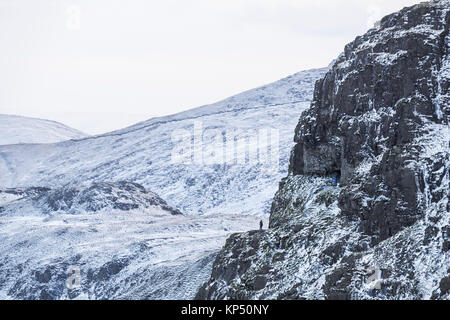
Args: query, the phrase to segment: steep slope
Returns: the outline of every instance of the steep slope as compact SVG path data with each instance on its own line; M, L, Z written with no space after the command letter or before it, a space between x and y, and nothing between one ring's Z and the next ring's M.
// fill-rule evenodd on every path
M324 78L317 82L311 107L303 113L297 126L288 177L283 180L272 204L269 231L238 234L231 236L215 261L210 279L197 294L198 299L244 298L315 299L450 299L450 194L450 128L450 56L450 0L441 0L422 3L383 18L379 26L347 45L344 52ZM334 176L339 178L339 187L333 183Z
M14 195L16 199L9 198L0 207L0 299L192 299L197 289L209 276L215 255L227 236L232 232L248 230L257 225L257 217L233 215L213 215L205 217L184 216L155 194L146 190L138 184L123 181L115 183L97 183L76 188L61 188L54 190L39 188L20 190L9 189L0 191L0 196L5 194Z
M73 139L78 139L87 137L88 135L58 122L40 119L11 115L0 114L0 145L20 144L41 143L53 143Z
M301 72L271 84L243 93L220 102L167 117L151 119L122 130L94 137L48 145L24 145L0 146L0 187L27 187L36 186L56 188L69 185L77 186L86 182L113 181L127 180L139 183L155 192L186 214L209 214L213 213L262 214L269 212L271 199L276 191L277 183L286 173L290 150L293 144L291 136L300 112L309 105L315 81L324 74L325 69ZM185 150L184 158L176 158L177 152ZM229 156L226 161L221 156L221 151ZM259 156L252 151L259 146ZM271 140L272 148L266 146ZM227 151L225 146L232 146Z

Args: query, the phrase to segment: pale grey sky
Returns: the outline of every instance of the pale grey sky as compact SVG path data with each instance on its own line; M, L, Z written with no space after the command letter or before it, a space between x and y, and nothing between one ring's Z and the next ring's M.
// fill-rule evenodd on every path
M91 134L100 133L124 127L151 117L170 114L217 101L232 95L276 80L301 70L326 66L343 50L345 44L362 34L382 16L421 1L405 0L160 0L0 0L0 112L56 120Z

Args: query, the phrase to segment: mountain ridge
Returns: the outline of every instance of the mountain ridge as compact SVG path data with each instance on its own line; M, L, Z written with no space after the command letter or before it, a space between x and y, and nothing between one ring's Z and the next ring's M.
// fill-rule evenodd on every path
M230 211L237 213L264 215L268 213L270 200L276 190L277 180L285 173L292 141L290 133L295 126L297 114L309 104L315 81L325 72L326 68L300 72L271 84L247 91L214 104L197 108L175 115L159 118L153 118L124 129L113 132L73 141L65 141L50 145L0 146L0 185L4 187L27 187L38 186L56 188L72 184L76 186L85 181L91 182L124 180L136 182L155 192L186 214L203 214ZM172 151L181 144L174 140L174 134L178 131L187 132L193 136L196 122L202 124L202 151L204 159L208 149L224 133L232 133L240 130L238 139L254 139L260 130L276 130L279 136L279 155L276 160L282 165L270 169L276 171L275 175L266 174L267 163L250 162L248 150L238 151L248 158L245 164L219 162L212 165L189 162L185 164L172 163ZM214 131L214 136L210 140L206 140L206 132ZM236 150L235 158L240 156Z
M0 131L2 135L0 138L0 145L28 144L51 143L56 143L62 141L73 139L78 139L89 136L88 135L78 130L56 121L37 118L26 117L17 115L5 114L0 114Z

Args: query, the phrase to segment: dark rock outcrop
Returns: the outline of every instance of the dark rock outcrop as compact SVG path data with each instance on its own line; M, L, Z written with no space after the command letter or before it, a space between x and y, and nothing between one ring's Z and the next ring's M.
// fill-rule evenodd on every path
M95 183L80 187L73 187L69 186L56 189L43 188L17 189L9 189L4 192L14 193L18 195L19 199L2 206L3 210L1 214L5 214L23 211L24 210L17 210L18 205L22 207L27 206L27 212L36 212L44 214L61 213L73 214L89 212L96 212L102 210L116 210L127 211L138 209L159 208L173 215L177 215L182 214L179 210L170 206L164 200L154 193L146 190L144 187L136 183L124 181L117 182L103 182Z
M446 173L442 170L446 155L443 151L442 157L431 163L424 169L419 157L427 146L419 146L416 141L431 132L430 124L447 124L450 111L449 79L440 72L448 67L450 14L447 0L433 3L426 3L408 8L382 19L379 29L373 29L345 47L344 52L327 75L317 82L312 105L302 116L295 132L296 146L292 154L290 170L294 175L302 174L326 176L339 171L344 188L339 197L339 206L343 214L361 219L364 232L374 236L375 241L384 240L423 216L428 204L422 195L428 185L435 202L444 196L439 187L439 182Z
M0 188L0 198L7 198L5 199L11 198L9 201L15 200L27 197L35 197L40 195L46 193L51 190L50 188L42 187L31 187L29 188ZM0 205L2 204L1 202Z
M425 2L384 17L378 26L348 45L325 77L317 82L311 107L302 114L295 132L296 145L292 151L289 176L282 181L272 204L269 230L233 235L216 258L211 278L199 291L197 299L427 299L449 299L447 271L450 265L448 249L450 216L449 192L450 144L449 122L450 118L450 61L449 52L450 0ZM338 187L331 181L335 176L339 179Z

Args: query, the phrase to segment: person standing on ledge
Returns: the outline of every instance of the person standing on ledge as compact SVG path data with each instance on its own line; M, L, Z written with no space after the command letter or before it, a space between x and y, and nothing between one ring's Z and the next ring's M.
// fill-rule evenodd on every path
M260 230L264 229L263 228L263 222L264 221L260 220Z
M335 171L333 174L333 186L339 186L340 179L341 173L340 175L340 171Z

